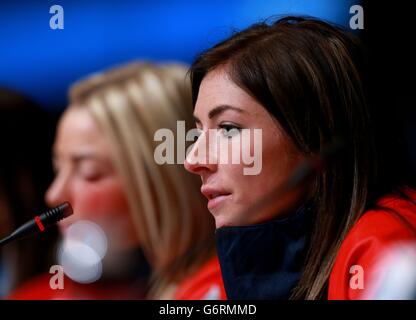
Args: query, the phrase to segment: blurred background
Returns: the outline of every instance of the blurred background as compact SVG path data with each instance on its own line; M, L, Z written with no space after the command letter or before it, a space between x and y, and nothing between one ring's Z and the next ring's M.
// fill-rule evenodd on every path
M360 4L359 0L268 0L264 1L244 0L218 1L154 0L133 0L117 1L101 0L79 1L35 1L26 0L6 1L0 3L0 85L14 89L28 96L50 111L58 111L65 107L67 87L80 77L119 63L135 59L144 59L154 61L177 61L191 63L196 54L225 38L235 29L242 29L257 21L265 19L273 15L298 14L314 16L347 26L350 18L349 9L353 4ZM64 8L64 30L52 30L49 26L49 21L52 16L49 12L49 8L57 3Z

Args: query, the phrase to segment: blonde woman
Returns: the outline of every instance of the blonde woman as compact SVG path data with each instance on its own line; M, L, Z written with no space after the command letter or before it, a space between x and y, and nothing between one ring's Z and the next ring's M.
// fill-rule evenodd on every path
M192 107L190 83L185 66L170 64L157 66L145 63L131 63L79 81L70 90L70 104L60 121L54 148L54 164L56 171L56 178L46 194L46 201L52 206L63 201L70 201L76 213L61 226L63 233L74 221L87 220L96 223L103 229L108 239L108 254L113 256L112 268L119 252L142 251L151 268L146 298L157 299L184 299L225 298L220 269L215 253L213 236L214 224L198 191L198 182L178 164L158 165L154 158L154 150L160 142L155 141L154 135L157 130L163 128L176 132L177 121L185 121L186 126L192 127Z

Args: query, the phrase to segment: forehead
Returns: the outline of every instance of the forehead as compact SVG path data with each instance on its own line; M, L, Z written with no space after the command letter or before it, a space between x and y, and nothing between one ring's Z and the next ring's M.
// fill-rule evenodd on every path
M88 110L76 107L69 107L60 120L58 126L57 136L55 142L55 150L61 152L70 152L87 149L86 148L97 150L102 150L107 148L107 143L100 129Z
M222 66L223 67L218 67L208 73L203 79L200 86L197 101L195 107L195 115L203 116L212 109L221 105L228 105L237 107L242 109L250 114L257 114L263 112L267 113L265 109L252 97L235 83L230 77L226 67Z

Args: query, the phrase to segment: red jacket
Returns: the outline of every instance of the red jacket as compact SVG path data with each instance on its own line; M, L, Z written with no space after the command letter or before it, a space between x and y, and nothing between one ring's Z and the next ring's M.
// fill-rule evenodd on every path
M344 300L368 298L371 287L370 280L374 278L374 273L383 252L388 252L388 249L399 243L416 240L416 205L405 199L395 196L389 195L380 199L377 204L388 209L375 209L367 211L352 228L343 242L337 256L330 276L329 283L328 299ZM412 199L416 201L416 190L405 189L405 191Z
M194 274L180 284L175 293L173 299L178 300L226 300L226 295L223 283L218 257L216 255L207 262Z
M9 300L117 300L121 299L126 300L140 300L145 298L144 289L130 284L113 283L109 284L91 283L93 284L80 284L73 281L65 276L64 281L64 288L60 289L52 289L50 285L50 280L53 275L51 274L45 274L28 281L6 298Z
M48 274L38 277L25 284L8 297L8 299L15 300L48 300L57 299L61 300L82 299L129 299L145 299L144 295L139 289L131 285L121 284L117 286L113 284L108 286L97 283L82 285L84 284L78 284L65 277L64 288L63 290L56 289L56 290L51 289L49 284L52 274ZM222 279L220 265L216 255L204 264L201 268L191 275L185 280L181 282L175 292L173 299L178 300L226 300L226 295Z

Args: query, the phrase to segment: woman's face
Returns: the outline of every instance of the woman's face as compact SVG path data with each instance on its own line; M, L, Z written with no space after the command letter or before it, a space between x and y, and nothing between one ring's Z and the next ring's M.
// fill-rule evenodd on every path
M65 201L69 201L73 207L74 214L60 223L63 233L69 225L80 220L87 220L98 224L105 232L109 241L113 248L129 249L137 245L137 238L129 212L128 206L122 183L113 165L111 147L87 110L80 108L70 107L64 114L59 123L56 138L53 149L54 153L53 162L56 173L55 179L47 191L45 198L49 206L55 206Z
M201 84L194 112L197 129L200 129L200 134L185 162L185 167L188 171L200 175L202 182L201 192L208 198L208 208L215 218L217 227L249 225L266 221L279 215L299 200L300 196L299 191L294 190L276 198L274 202L251 211L246 209L255 207L269 193L279 189L291 175L296 167L303 160L302 156L283 132L278 123L265 108L239 87L229 78L225 67L219 67L207 73ZM237 142L237 150L241 155L249 150L253 156L256 147L252 140L242 139L242 133L241 129L250 129L250 138L254 137L254 129L261 129L261 171L255 175L245 175L242 168L247 168L243 160L239 163L218 161L218 154L225 145ZM211 135L207 134L209 129L218 129L218 139L214 147ZM207 145L206 152L194 152L201 143Z

